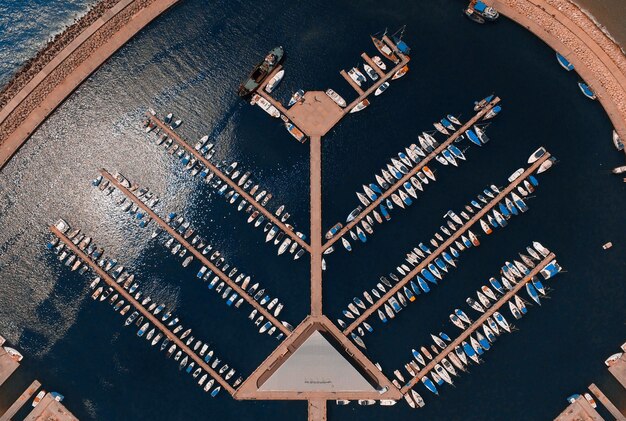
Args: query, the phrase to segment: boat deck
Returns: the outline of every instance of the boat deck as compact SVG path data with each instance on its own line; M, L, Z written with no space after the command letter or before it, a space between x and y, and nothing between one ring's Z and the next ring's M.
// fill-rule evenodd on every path
M369 307L344 330L344 334L348 335L382 306L393 296L405 286L410 281L424 268L430 263L464 234L488 212L492 209L519 184L530 175L535 172L544 161L550 158L550 153L546 152L541 158L534 163L521 175L511 183L480 210L472 216L472 218L459 228L435 250L424 259L417 266L395 285L377 301L373 305Z
M401 390L404 395L420 381L422 377L426 375L433 369L435 365L440 363L442 359L446 357L449 353L454 352L455 347L461 345L474 331L482 326L487 320L490 317L517 294L523 287L549 263L555 258L554 253L551 253L546 257L526 276L515 285L512 290L503 295L497 302L493 304L477 319L445 348L438 354L423 368L411 379L405 384Z
M596 385L592 383L589 387L589 389L595 396L602 405L609 411L616 421L626 421L626 417L619 410L608 398Z
M582 396L581 396L572 403L560 414L553 421L604 421L604 419L596 410L592 408L588 401Z
M48 393L44 397L39 403L29 414L23 421L39 421L43 420L48 421L78 421L78 419L59 402L57 401Z
M219 169L210 161L205 158L201 153L195 150L193 146L188 143L165 123L155 116L148 113L147 115L153 123L157 125L164 133L181 147L203 164L220 179L238 193L244 199L263 215L282 230L284 233L306 250L310 250L308 243L301 239L278 218L259 203L249 194L233 180Z
M206 372L231 395L235 395L235 389L225 380L201 358L194 352L177 336L170 331L163 323L160 319L150 312L143 306L121 286L106 272L100 267L61 232L53 225L49 229L55 235L80 259L91 267L94 272L129 304L133 306L135 310L140 312L144 317L166 337L181 350L187 354L194 362Z
M8 409L5 413L0 416L0 421L10 421L15 415L23 406L24 404L28 402L41 386L41 384L38 380L34 380L31 384L20 396Z
M413 176L423 169L428 164L439 154L476 123L491 109L500 102L500 98L496 97L489 104L489 105L479 112L444 141L433 152L426 156L405 175L369 205L352 221L348 223L334 236L323 245L323 251L330 247L364 218L374 210L393 193L399 189L406 182Z
M19 362L15 361L4 349L0 347L0 386L11 376L20 365Z
M279 101L274 98L264 90L265 86L283 66L278 66L257 89L256 93L265 98L304 133L309 137L324 136L355 106L377 90L380 85L391 79L395 73L409 62L410 58L397 51L396 47L392 40L385 36L383 40L399 56L400 62L386 73L373 64L373 67L381 77L365 90L355 84L343 69L340 73L357 93L358 97L350 102L346 100L348 104L346 108L340 107L322 91L310 91L305 93L304 100L295 104L288 109ZM374 62L363 52L362 57L371 66Z
M101 169L101 174L113 185L117 188L127 197L148 214L153 220L157 224L197 258L200 262L211 270L223 281L227 284L261 314L269 321L286 335L290 333L288 329L269 312L266 308L262 306L236 283L210 261L208 257L204 255L167 223L149 207L135 196L132 192L118 182L113 175L104 169Z
M621 358L611 365L608 369L611 374L619 381L624 388L626 388L626 351L621 357Z

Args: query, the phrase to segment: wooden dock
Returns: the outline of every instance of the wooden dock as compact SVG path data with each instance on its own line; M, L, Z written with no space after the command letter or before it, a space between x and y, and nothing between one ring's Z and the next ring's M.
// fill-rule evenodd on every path
M352 108L372 94L381 85L389 80L410 61L410 57L403 55L386 35L383 39L398 56L400 61L386 73L381 70L376 66L372 66L381 77L370 86L365 91L349 77L344 69L339 72L359 96L351 102L347 102L347 107L341 108L322 91L309 91L305 93L304 100L288 108L268 94L264 89L269 80L280 70L280 66L273 71L257 89L256 93L266 99L303 132L310 138L317 136L321 137L328 133L340 120L348 114ZM366 62L374 64L364 52L361 56Z
M0 349L0 386L9 378L20 365L19 362L15 361L1 346Z
M140 200L129 190L118 182L113 175L104 169L101 169L101 174L113 185L117 188L127 197L148 214L157 224L197 258L200 262L211 270L223 281L227 284L238 294L243 298L278 329L286 335L290 335L290 331L265 308L261 305L235 282L227 276L227 274L217 267L204 255L159 216L153 210Z
M94 261L75 245L61 232L54 226L50 226L50 231L55 235L81 260L90 266L94 272L129 304L130 304L138 311L155 327L166 337L181 350L185 353L200 367L206 372L231 395L235 395L235 389L190 348L177 336L172 333L163 323L160 319L150 312L143 306L121 286L106 272L101 268Z
M605 408L609 411L616 421L626 421L626 417L619 410L607 397L593 382L589 387L589 389L596 397Z
M321 137L315 136L310 139L310 219L311 241L311 261L310 265L311 279L311 316L321 316L323 312L323 308L322 261L323 257L322 242L322 209L321 150Z
M535 172L544 161L550 158L551 154L547 152L541 158L534 163L517 178L504 189L462 226L458 229L435 250L423 260L399 282L388 291L377 301L373 305L369 307L344 330L344 334L348 335L351 332L383 305L409 282L417 276L423 268L427 267L436 258L464 234L488 212L493 208L519 184L530 175Z
M468 129L472 127L477 122L492 108L501 101L497 96L487 107L480 111L471 119L462 126L431 153L425 157L417 164L405 175L369 205L352 221L348 223L334 236L323 245L323 251L330 247L364 218L374 210L395 191L426 166L439 154L451 144Z
M181 147L203 164L219 178L228 185L257 210L269 220L277 226L288 236L306 250L311 251L308 243L301 239L278 218L259 203L239 185L220 170L210 161L205 158L200 152L195 150L193 146L188 143L167 125L155 116L148 114L150 120L158 126L164 133Z
M402 387L401 392L405 394L420 381L422 377L426 375L444 358L471 335L474 331L482 326L487 320L491 316L518 293L521 289L549 263L555 258L554 253L551 253L546 257L526 276L515 285L512 290L503 295L497 302L492 304L486 311L444 349L439 354L435 355L433 359Z
M29 414L23 421L78 421L78 419L59 402L57 401L48 393L44 397L39 403Z
M605 421L596 410L592 408L588 401L582 396L580 396L572 403L560 414L553 421Z
M326 400L308 400L308 421L327 421L327 404Z
M624 388L626 388L626 351L620 359L613 363L608 369L611 374L619 381Z
M5 413L0 416L0 421L10 421L17 412L22 408L24 404L28 402L41 386L41 384L38 380L34 380L31 384L20 396L8 409Z

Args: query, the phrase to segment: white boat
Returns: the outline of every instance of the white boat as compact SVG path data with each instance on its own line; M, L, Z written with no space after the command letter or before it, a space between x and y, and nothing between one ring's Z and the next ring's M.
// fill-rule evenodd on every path
M404 76L408 71L409 70L408 65L406 65L399 70L392 76L392 80L395 80L400 78Z
M343 108L344 108L348 105L347 104L344 98L342 97L332 89L327 89L325 93L328 96L338 105Z
M520 168L517 170L512 174L508 177L508 181L512 183L524 173L524 168Z
M375 92L375 96L379 96L381 94L390 86L389 82L385 82L379 86L376 90Z
M382 71L386 70L387 66L379 56L374 56L373 55L372 60Z
M379 79L379 75L375 72L373 68L366 63L364 63L363 66L365 70L365 71L372 81L375 81Z
M531 164L535 162L540 158L546 153L546 150L543 146L539 148L529 156L528 160L528 164Z
M354 68L353 68L348 71L348 73L349 77L359 86L361 86L364 81L365 81L365 78L363 76L363 80L357 75L357 70Z
M278 119L281 115L279 111L268 101L264 98L258 94L253 97L254 102L257 105L267 113L273 117Z
M5 351L11 358L12 359L17 362L21 362L23 359L23 355L18 351L13 348L6 346L3 347Z
M537 171L537 174L543 173L544 172L551 168L553 165L553 160L551 159L547 159L547 160L543 162L540 166Z
M265 88L265 92L271 93L275 88L281 81L284 75L285 71L286 70L282 69L280 71L273 76L267 84Z

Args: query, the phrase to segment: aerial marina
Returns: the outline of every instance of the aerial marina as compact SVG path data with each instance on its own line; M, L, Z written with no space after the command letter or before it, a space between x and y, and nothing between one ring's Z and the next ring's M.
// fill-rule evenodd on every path
M0 275L3 279L0 309L0 353L0 419L225 419L415 419L626 419L626 352L624 318L622 197L614 191L623 185L626 121L620 99L622 57L593 29L578 33L585 20L569 0L547 0L543 6L496 0L476 0L440 5L438 21L405 5L376 4L349 11L346 5L326 5L338 22L333 32L310 4L297 4L276 14L275 4L247 5L248 11L220 1L209 15L198 1L136 0L103 2L45 47L58 54L52 63L38 56L0 91L0 196ZM261 21L273 14L275 29L251 24L250 13ZM62 75L67 78L61 85L47 85ZM135 42L121 46L138 32Z

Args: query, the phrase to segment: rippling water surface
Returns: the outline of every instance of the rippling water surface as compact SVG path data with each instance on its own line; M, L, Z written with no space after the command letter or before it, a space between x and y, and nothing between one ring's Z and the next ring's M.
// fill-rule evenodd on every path
M470 118L473 101L495 91L503 100L504 111L487 129L492 141L483 148L471 147L461 168L434 166L439 179L406 211L394 213L392 222L378 227L365 246L356 243L351 255L340 249L329 257L324 282L324 311L334 320L352 297L375 286L379 276L393 270L416 243L430 239L447 209L459 209L489 184L505 185L508 175L521 166L537 147L544 144L560 161L540 178L541 185L529 203L531 210L466 253L444 283L409 307L386 327L373 318L374 333L367 338L369 357L380 362L388 375L409 358L411 348L425 344L431 332L457 333L446 316L498 270L503 261L512 259L533 239L554 250L566 272L550 282L551 296L516 324L519 330L500 339L481 364L457 380L455 388L444 387L438 399L418 388L427 401L425 409L412 412L403 402L391 408L328 407L331 419L548 419L565 407L565 397L594 382L610 390L614 386L602 362L626 339L623 278L624 184L608 170L624 162L610 142L611 124L600 106L579 94L576 74L564 72L554 60L554 53L539 40L505 18L492 25L477 26L460 16L461 3L440 0L423 4L368 2L357 5L317 1L294 5L281 2L254 3L187 0L165 14L124 47L63 104L0 174L0 331L27 356L22 367L0 395L0 406L6 406L33 377L66 395L66 404L80 419L305 419L305 402L235 402L225 394L209 399L186 374L135 335L109 307L88 299L89 278L71 272L44 249L49 225L61 216L90 235L136 274L147 294L172 306L197 337L212 341L218 354L247 376L276 346L276 340L257 334L244 309L232 310L195 280L196 264L187 269L135 224L89 183L102 166L150 188L162 198L158 213L182 212L228 259L285 302L284 318L295 325L309 312L308 259L295 262L264 243L264 235L245 223L245 218L202 183L182 172L180 163L148 140L139 123L147 107L173 112L185 120L178 132L192 141L207 133L217 145L216 160L236 160L274 194L271 209L285 202L297 229L309 233L308 146L295 143L280 124L236 97L235 89L254 63L274 45L285 46L287 75L275 95L285 101L294 89L334 89L350 99L354 94L337 72L358 63L360 52L375 53L367 35L385 27L408 26L406 40L413 48L411 72L360 113L345 119L323 140L323 227L328 228L356 206L355 192L394 154L416 140L416 135L447 112ZM600 245L612 239L615 248L603 252Z

